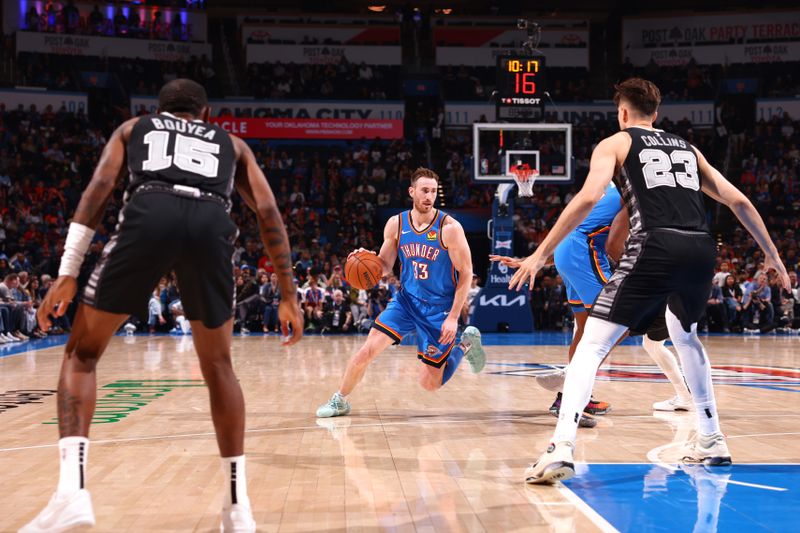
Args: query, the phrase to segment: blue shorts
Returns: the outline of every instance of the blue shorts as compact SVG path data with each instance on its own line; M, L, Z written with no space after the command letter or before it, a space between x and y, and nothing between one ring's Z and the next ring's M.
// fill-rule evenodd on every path
M418 358L424 363L439 368L443 366L455 345L457 339L447 345L439 344L438 340L441 335L441 327L452 307L452 302L441 304L430 304L414 297L401 290L389 303L384 311L376 318L372 327L385 334L399 343L406 334L416 331L417 336Z
M582 312L590 310L595 300L611 276L610 265L605 250L605 242L608 230L604 233L587 235L578 231L571 232L557 247L554 254L556 268L564 280L566 286L568 300L574 312Z

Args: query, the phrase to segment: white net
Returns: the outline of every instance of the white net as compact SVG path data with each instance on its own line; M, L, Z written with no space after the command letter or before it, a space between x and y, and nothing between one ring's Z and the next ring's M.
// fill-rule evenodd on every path
M533 197L533 186L538 176L538 171L533 168L529 168L528 165L516 165L509 170L518 187L518 197Z

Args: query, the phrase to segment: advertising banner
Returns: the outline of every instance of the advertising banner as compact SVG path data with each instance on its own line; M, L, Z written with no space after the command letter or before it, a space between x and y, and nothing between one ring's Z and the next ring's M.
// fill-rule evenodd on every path
M495 67L497 56L507 55L520 52L515 48L477 47L440 47L436 49L437 65L450 65L457 66L462 65ZM549 67L576 67L589 68L589 57L588 48L579 48L543 48L539 50L546 58Z
M345 59L349 62L358 64L362 62L371 65L401 65L401 46L356 46L336 45L248 44L246 48L247 63L261 63L265 62L274 63L319 64L338 64Z
M557 103L546 106L546 114L550 122L567 123L578 123L589 118L617 121L617 109L613 102ZM697 101L693 102L663 102L659 108L658 115L660 120L667 117L673 122L677 122L686 118L699 127L711 127L714 123L714 106L712 101ZM485 120L489 122L495 122L495 105L487 103L454 102L445 104L445 124L450 127L470 127L475 122Z
M194 56L199 57L203 55L211 57L211 45L207 44L124 38L117 38L79 35L25 32L17 31L16 36L16 52L32 52L67 55L136 58L161 61L180 61L187 60Z
M683 65L694 59L698 64L719 64L763 62L795 61L800 53L800 10L730 14L713 14L666 17L628 17L623 20L623 57L629 59L635 66L643 66L652 61L661 66Z
M775 117L779 118L783 118L784 113L788 113L790 117L794 120L800 119L800 98L792 99L765 99L756 100L756 121L764 120L768 121Z
M50 91L27 89L2 89L0 92L0 103L5 105L6 110L11 110L16 109L21 104L25 110L29 109L31 105L35 105L37 110L41 112L48 106L52 106L54 111L59 111L62 106L69 112L73 113L81 111L86 113L87 109L87 95L83 93Z
M397 45L400 41L400 30L399 25L386 27L330 26L283 26L256 24L245 24L241 29L243 44L266 43L271 40L278 41L294 41L298 44L331 42L338 45L360 45L364 44L377 45Z
M361 100L345 101L341 100L329 101L230 99L211 99L210 103L212 116L223 116L262 118L302 118L329 119L395 119L402 120L404 115L404 103L400 101L389 101ZM152 113L156 111L158 102L156 96L141 96L133 95L131 99L131 110L133 114Z
M403 120L368 120L320 119L271 119L216 117L211 121L217 124L227 131L243 138L274 139L356 139L367 138L398 139L403 137Z

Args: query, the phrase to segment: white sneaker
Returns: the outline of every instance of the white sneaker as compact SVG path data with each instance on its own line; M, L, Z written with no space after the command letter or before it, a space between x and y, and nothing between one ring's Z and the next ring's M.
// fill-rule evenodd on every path
M8 340L3 333L0 333L0 344L2 344L11 342L13 341Z
M719 432L707 435L697 435L696 440L690 454L683 458L683 462L689 464L696 464L700 463L706 466L728 466L732 464L732 460L730 452L727 446L725 436Z
M677 395L669 399L659 402L654 402L652 408L656 411L690 411L694 410L694 405L691 399L686 400L679 398Z
M551 484L556 481L569 479L573 477L575 473L573 454L574 448L574 443L567 441L563 441L556 444L551 443L547 449L536 463L528 467L525 472L525 482L531 484Z
M316 417L321 418L326 418L340 416L344 416L350 413L351 407L345 398L345 397L336 392L327 403L320 406L316 412Z
M81 489L71 495L63 498L59 497L57 493L52 496L47 506L30 522L20 529L17 533L61 533L80 526L95 526L95 519L90 494L87 489Z
M220 532L225 533L256 533L256 523L253 517L249 505L239 504L234 504L227 508L223 508L222 515L222 519L220 525Z
M468 326L464 331L462 335L461 342L465 357L469 363L473 373L479 373L484 368L486 360L486 354L482 347L481 337L481 333L475 326Z
M536 375L535 379L538 385L547 390L554 392L562 392L566 374L566 368L562 369L554 368L554 370L545 374Z

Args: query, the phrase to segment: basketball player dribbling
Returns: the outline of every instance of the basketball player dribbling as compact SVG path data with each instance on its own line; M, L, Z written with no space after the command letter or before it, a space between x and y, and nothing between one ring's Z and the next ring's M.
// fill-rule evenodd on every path
M256 213L261 236L274 266L282 294L291 296L281 300L278 313L285 333L291 325L292 335L285 345L296 343L302 335L303 321L294 290L289 242L274 196L248 145L210 122L205 88L190 80L178 79L168 82L159 93L159 113L130 119L116 130L105 147L92 178L82 196L69 229L57 279L37 311L42 330L47 330L50 315L63 316L76 293L78 272L109 199L120 179L130 170L130 181L116 231L107 245L83 293L65 351L58 388L60 471L58 488L45 509L20 531L26 533L57 531L95 524L91 498L85 486L89 428L96 405L96 366L110 339L129 315L146 316L148 297L162 275L175 269L186 318L191 322L194 343L209 392L211 409L225 479L221 531L252 532L256 531L246 487L244 444L245 409L242 392L232 368L230 348L233 325L234 280L232 266L233 244L239 231L229 216L231 190L234 184L247 205Z
M697 149L681 137L653 128L661 98L657 87L648 81L634 77L614 87L621 132L599 142L592 155L589 174L581 191L570 201L547 237L532 255L524 260L509 282L509 287L518 290L531 281L557 246L589 213L602 196L613 177L617 183L629 214L630 234L619 265L595 302L572 363L568 366L559 419L550 445L535 464L524 472L527 483L550 483L572 477L575 473L573 454L579 417L589 399L597 369L610 350L628 330L644 331L651 325L665 303L668 332L678 354L695 407L698 426L697 440L684 461L710 466L729 465L733 461L719 423L708 357L696 334L697 323L705 308L715 268L716 244L707 227L703 193L728 206L754 238L765 254L765 266L776 270L784 288L790 287L789 277L761 217L748 199L716 170Z
M401 269L400 280L401 288L395 297L375 320L366 341L349 361L338 391L324 404L317 409L316 416L322 418L347 415L351 408L347 397L361 380L370 362L389 346L400 342L405 335L415 331L417 335L417 356L422 363L419 374L419 383L426 390L433 391L445 384L454 374L465 355L474 373L480 372L485 364L485 354L482 348L480 332L473 326L466 327L461 339L457 343L458 318L465 304L472 278L471 253L462 226L450 216L434 207L438 191L439 176L428 168L419 168L412 174L409 194L413 200L413 208L388 219L384 232L384 241L378 255L383 264L383 275L391 274L395 262L399 256Z

